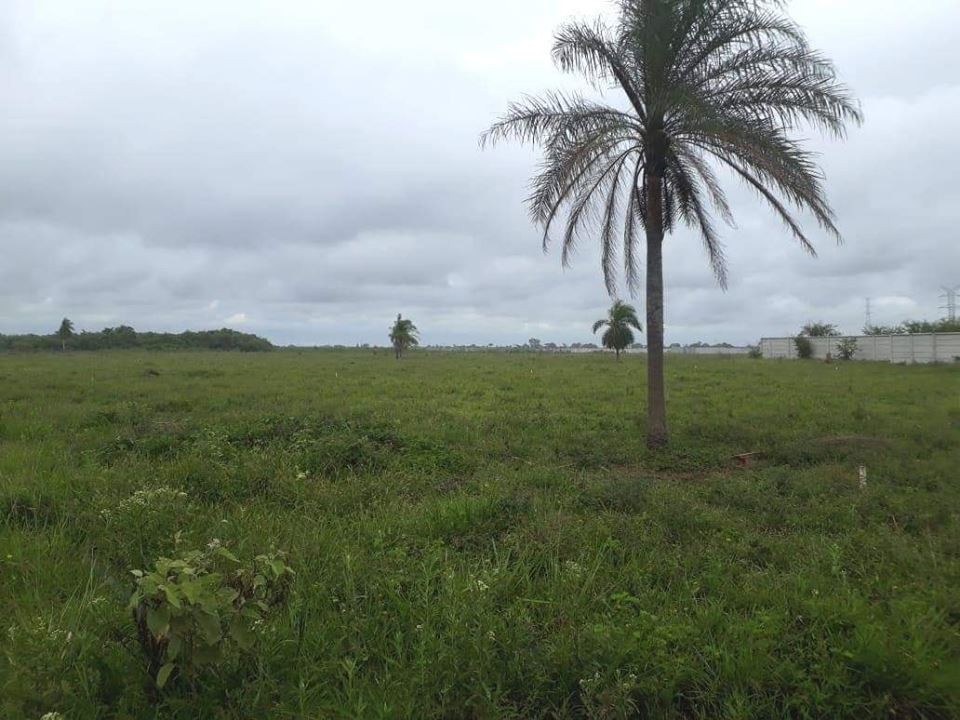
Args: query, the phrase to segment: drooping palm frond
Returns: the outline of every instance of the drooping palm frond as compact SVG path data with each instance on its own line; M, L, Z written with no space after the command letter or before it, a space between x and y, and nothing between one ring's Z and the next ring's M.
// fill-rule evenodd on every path
M621 273L631 291L637 288L636 246L638 232L647 228L647 190L655 183L663 204L662 230L669 233L681 222L697 230L719 285L726 286L726 261L713 215L732 225L732 215L715 170L722 166L759 194L809 253L815 248L793 212L808 211L823 229L841 239L825 195L822 174L812 156L789 133L804 124L841 137L848 123L860 123L860 110L827 58L809 47L801 29L781 12L780 3L773 0L618 0L619 16L614 26L573 22L557 31L552 55L560 70L581 74L597 87L620 89L630 103L627 111L572 95L549 93L517 102L481 137L482 144L511 139L541 144L544 152L542 166L532 182L529 206L532 218L544 228L544 250L551 244L551 229L560 216L565 220L560 249L563 263L568 264L579 239L587 235L600 241L602 268L608 290L614 295Z

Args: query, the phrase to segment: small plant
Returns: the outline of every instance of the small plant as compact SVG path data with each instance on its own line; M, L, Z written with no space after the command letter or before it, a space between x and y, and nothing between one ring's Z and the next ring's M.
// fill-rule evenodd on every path
M794 339L798 357L801 359L810 359L813 355L813 347L812 343L808 337L802 335L798 335Z
M140 644L148 662L148 672L158 689L163 689L174 676L192 684L206 668L215 668L230 661L236 653L250 650L256 642L257 632L269 611L286 600L294 572L277 552L258 556L246 567L216 539L201 550L190 551L177 559L159 558L152 571L132 570L137 585L129 603L137 627Z
M844 338L837 343L837 352L841 360L852 360L854 357L857 350L857 340L854 338Z
M747 354L749 358L756 359L762 359L763 356L761 348L758 346L751 346L749 349Z

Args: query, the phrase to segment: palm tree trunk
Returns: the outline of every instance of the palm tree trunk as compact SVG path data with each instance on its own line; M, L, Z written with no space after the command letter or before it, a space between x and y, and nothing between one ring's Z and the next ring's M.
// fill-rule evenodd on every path
M660 176L650 173L647 177L647 212L646 235L647 254L646 273L646 314L648 347L647 358L647 446L651 448L661 447L667 444L668 439L666 415L664 375L663 293L662 246L663 241L662 182Z

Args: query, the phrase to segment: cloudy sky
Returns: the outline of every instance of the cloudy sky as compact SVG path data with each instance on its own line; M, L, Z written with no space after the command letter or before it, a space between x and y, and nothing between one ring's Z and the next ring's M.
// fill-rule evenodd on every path
M551 32L564 20L610 12L608 0L487 0L481 4L430 0L348 2L324 0L0 0L0 332L52 331L66 314L85 330L124 323L146 331L231 327L259 333L281 344L386 343L386 329L398 310L416 320L425 342L589 341L589 325L608 305L595 250L585 243L570 269L563 270L557 253L543 255L522 203L538 156L531 148L478 149L477 135L520 94L577 85L550 65ZM891 0L793 0L789 9L862 100L867 122L843 144L814 137L846 242L839 248L807 223L821 253L818 260L806 255L751 193L728 181L738 226L724 231L732 275L727 293L716 287L696 238L685 231L669 238L665 249L667 342L746 341L795 332L804 321L823 319L853 333L863 325L864 298L871 297L875 323L938 317L938 285L960 283L960 134L960 83L956 45L960 3L952 0Z

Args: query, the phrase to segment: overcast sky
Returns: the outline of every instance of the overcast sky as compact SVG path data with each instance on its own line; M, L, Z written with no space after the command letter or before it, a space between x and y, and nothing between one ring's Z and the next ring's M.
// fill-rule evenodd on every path
M595 250L586 243L565 271L556 252L544 255L523 203L538 154L526 147L477 148L478 134L520 94L576 85L550 64L551 33L564 20L610 12L607 0L487 0L481 4L430 0L347 2L329 0L0 0L0 332L53 331L64 315L87 330L125 323L146 331L231 327L261 334L280 344L385 343L387 328L398 311L416 320L424 342L589 342L590 324L609 304ZM728 178L738 227L724 230L731 274L727 293L716 287L696 237L683 230L668 238L665 249L667 342L744 342L793 332L808 320L826 320L854 333L864 324L864 298L871 297L875 323L941 316L938 285L960 283L960 133L960 77L957 45L960 5L953 0L856 0L793 0L789 9L862 100L867 122L843 143L812 136L846 243L838 247L807 222L821 255L807 256L753 195Z

